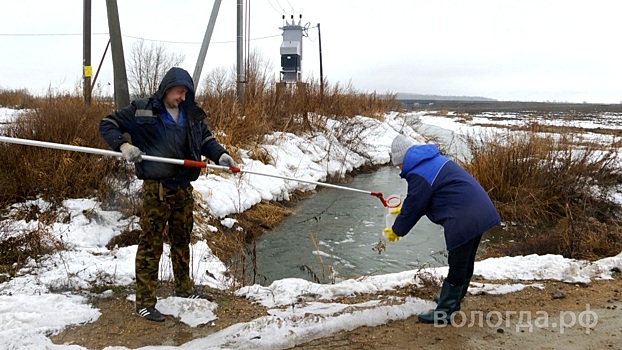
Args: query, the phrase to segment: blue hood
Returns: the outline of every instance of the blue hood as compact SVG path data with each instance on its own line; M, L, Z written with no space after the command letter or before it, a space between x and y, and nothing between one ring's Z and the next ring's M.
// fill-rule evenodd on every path
M436 145L432 144L425 144L421 145L414 145L409 148L406 153L402 167L402 171L400 176L403 177L414 169L421 165L425 162L434 158L440 156L440 152Z

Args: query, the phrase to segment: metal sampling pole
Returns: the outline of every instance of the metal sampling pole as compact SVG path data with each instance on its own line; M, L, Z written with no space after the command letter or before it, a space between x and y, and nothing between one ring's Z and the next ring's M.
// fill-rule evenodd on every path
M244 173L270 177L299 182L312 184L320 186L372 195L380 199L386 208L388 205L381 192L374 192L308 180L291 177L248 170L233 166L224 166L209 164L205 162L193 160L168 158L148 155L141 155L143 161L151 161L200 168L206 168L223 170L235 173ZM48 142L0 136L0 142L63 150L100 155L118 157L123 157L122 153L108 150Z

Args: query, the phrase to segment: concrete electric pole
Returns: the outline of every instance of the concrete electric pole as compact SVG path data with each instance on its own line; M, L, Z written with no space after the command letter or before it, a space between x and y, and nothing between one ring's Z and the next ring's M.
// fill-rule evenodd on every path
M116 107L121 108L129 105L130 101L125 63L122 40L117 2L116 0L106 0L108 23L111 43L114 78L114 92Z
M215 0L213 7L204 38L202 44L193 75L193 79L195 86L195 91L196 91L200 82L200 78L203 66L211 39L221 3L221 0Z

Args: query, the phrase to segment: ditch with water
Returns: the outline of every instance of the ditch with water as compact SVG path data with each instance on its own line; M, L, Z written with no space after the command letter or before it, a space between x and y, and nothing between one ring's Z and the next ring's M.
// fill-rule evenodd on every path
M386 210L379 199L370 195L332 188L318 187L318 192L298 204L293 214L287 217L271 231L264 234L257 240L257 274L255 282L265 285L282 278L299 278L324 283L363 276L392 273L432 266L446 266L447 255L442 227L431 222L424 216L407 235L396 242L388 242L381 232L385 226ZM372 173L358 175L345 186L367 191L382 192L385 198L395 194L404 199L407 189L406 181L399 177L400 170L393 166L385 166ZM418 131L424 135L433 136L441 143L448 144L451 152L466 157L466 143L457 140L451 131L430 125L422 125Z
M256 283L268 284L275 280L292 277L327 283L334 279L338 280L366 275L377 275L415 269L424 266L438 266L446 264L446 253L442 227L432 223L425 217L421 219L408 235L396 242L389 243L382 233L385 223L386 210L378 198L366 194L330 188L320 188L316 194L300 202L292 215L287 217L271 231L263 235L257 240L257 259L258 271L261 277ZM403 198L406 192L406 182L399 177L399 169L388 165L372 173L359 175L346 186L349 187L383 193L385 198L396 193ZM385 250L378 246L379 240L385 244Z

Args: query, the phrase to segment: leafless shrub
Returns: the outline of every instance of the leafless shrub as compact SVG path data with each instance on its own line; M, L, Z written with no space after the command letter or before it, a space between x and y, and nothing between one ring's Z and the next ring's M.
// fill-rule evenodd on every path
M153 42L148 46L143 38L135 42L131 47L127 65L128 73L128 82L132 95L138 98L147 97L151 95L157 91L159 84L166 73L170 68L181 65L186 57L182 54L175 54L168 51L165 45Z
M443 278L437 275L436 275L429 271L429 264L422 264L417 270L414 275L414 279L415 285L421 286L423 288L431 288L436 289L441 287L443 281Z
M36 100L26 89L11 89L7 90L0 90L0 105L8 108L25 109L34 107Z
M85 198L94 197L105 199L110 189L110 177L114 176L121 180L131 175L124 163L115 158L108 158L82 153L6 143L1 143L0 148L0 161L3 165L0 169L0 203L5 205L37 197L52 201L59 201L69 198ZM35 109L22 116L13 124L7 126L3 129L5 136L79 146L108 149L98 131L99 120L109 112L109 105L96 103L87 107L80 97L62 96L57 97L49 96Z
M5 279L2 275L13 277L32 259L36 261L42 256L56 252L65 249L64 244L50 233L46 221L52 222L55 221L53 209L40 214L41 217L49 217L49 220L42 219L35 229L29 230L22 230L16 229L6 222L0 223L0 252L0 282Z
M464 167L478 180L491 196L503 220L517 224L516 239L523 243L511 246L511 254L555 253L574 258L593 258L618 254L622 247L622 231L619 226L620 218L620 209L610 195L620 183L621 174L616 165L617 147L582 141L578 146L572 134L561 131L558 136L542 133L538 125L534 124L529 132L504 132L478 136L469 138L469 147L473 157Z

